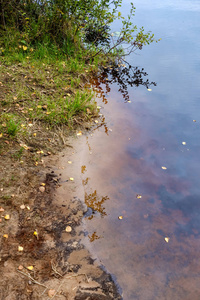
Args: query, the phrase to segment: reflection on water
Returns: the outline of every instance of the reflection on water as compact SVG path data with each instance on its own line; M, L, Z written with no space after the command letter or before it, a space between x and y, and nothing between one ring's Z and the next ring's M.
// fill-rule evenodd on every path
M155 89L155 83L147 81L145 71L141 68L132 68L132 73L126 74L129 70L128 66L116 66L115 70L111 67L104 69L101 75L93 81L101 108L102 120L92 135L87 136L81 171L82 181L85 193L85 201L90 209L85 219L88 232L86 243L94 254L109 271L115 275L119 284L122 288L124 300L200 300L200 262L199 258L200 240L200 191L199 187L200 169L200 124L199 51L200 43L196 38L200 28L200 21L195 12L184 12L183 6L178 12L169 10L171 1L162 2L162 7L154 11L151 2L149 10L146 1L144 15L149 17L156 30L166 33L169 28L169 35L160 45L160 49L153 46L142 57L137 57L138 64L145 60L144 69L148 69L149 74L154 73L158 83ZM175 0L173 7L188 2ZM195 43L191 54L189 48L183 46ZM192 0L189 3L197 5L196 1ZM152 91L147 90L151 84ZM122 94L125 101L121 101ZM161 3L158 0L152 2ZM130 102L129 98L135 100Z
M111 91L111 84L116 83L118 86L118 91L122 96L125 102L129 101L130 99L128 88L135 86L135 87L142 86L146 87L148 89L152 86L156 86L156 82L151 82L145 77L148 75L144 70L144 68L141 68L130 65L127 61L120 62L114 63L108 67L103 68L101 73L91 81L92 85L96 87L97 94L99 94L104 101L104 103L107 103L107 100L105 96L107 94ZM104 87L102 89L102 83Z

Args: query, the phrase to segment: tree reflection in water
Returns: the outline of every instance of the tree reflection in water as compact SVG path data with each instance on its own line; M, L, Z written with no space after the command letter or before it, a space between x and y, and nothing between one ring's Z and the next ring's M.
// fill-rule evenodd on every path
M91 85L95 86L97 94L102 98L104 103L107 103L106 95L110 92L111 88L111 84L116 83L119 87L118 91L122 94L125 102L130 101L128 88L135 86L137 87L141 85L148 89L151 85L156 86L155 82L151 82L145 77L148 75L144 70L144 68L135 67L124 61L124 63L121 62L112 64L112 65L106 67L102 67L98 75L91 80ZM103 87L101 86L103 83Z

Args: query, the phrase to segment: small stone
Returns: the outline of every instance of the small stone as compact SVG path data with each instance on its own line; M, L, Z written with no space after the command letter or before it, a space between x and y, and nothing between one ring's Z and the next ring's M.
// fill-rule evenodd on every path
M44 191L45 193L45 187L44 186L40 186L39 189L39 191L43 193Z
M50 289L48 292L48 296L51 298L55 296L56 292L54 289Z
M18 268L18 270L23 270L23 266L21 265L19 265Z

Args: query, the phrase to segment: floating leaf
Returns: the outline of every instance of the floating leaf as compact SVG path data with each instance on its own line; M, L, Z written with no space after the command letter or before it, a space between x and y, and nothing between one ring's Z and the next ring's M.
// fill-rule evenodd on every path
M186 142L182 142L182 145L186 145Z
M126 102L131 103L131 101L129 100Z
M142 197L142 195L138 194L136 196L137 199L141 199Z
M196 122L196 120L193 120L193 122Z
M71 226L67 226L65 230L67 232L71 232L72 231L72 227Z
M3 134L4 133L0 133L0 138L2 138Z
M146 90L151 91L153 90L149 88Z
M170 238L169 237L165 237L166 244L167 243L168 243Z
M122 220L123 218L123 216L118 216L118 219Z
M164 170L166 170L168 169L164 166L160 167Z

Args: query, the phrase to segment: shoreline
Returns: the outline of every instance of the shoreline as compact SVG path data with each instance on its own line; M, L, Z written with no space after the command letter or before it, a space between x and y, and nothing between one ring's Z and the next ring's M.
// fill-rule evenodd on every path
M104 300L114 299L117 300L123 299L119 293L118 288L111 275L106 272L105 268L94 260L88 250L81 243L81 236L85 234L82 223L82 219L87 210L86 206L81 199L81 178L75 177L78 164L68 164L64 166L64 160L71 160L74 151L78 151L74 147L74 143L78 144L74 138L70 137L70 142L67 147L58 155L45 157L43 167L37 172L31 172L29 167L18 171L24 173L24 178L29 177L29 195L25 204L25 209L22 205L16 206L16 200L17 196L14 194L15 206L8 205L0 206L5 210L1 212L1 234L8 232L8 238L1 236L2 248L0 252L0 269L3 277L0 281L0 299L13 300L23 296L23 299L49 299L53 298L75 300L89 299ZM10 219L4 221L3 216L9 213ZM69 176L75 176L73 181L69 181ZM65 231L67 226L71 228L70 232ZM23 251L18 250L19 246L23 247ZM69 173L67 176L66 169Z

